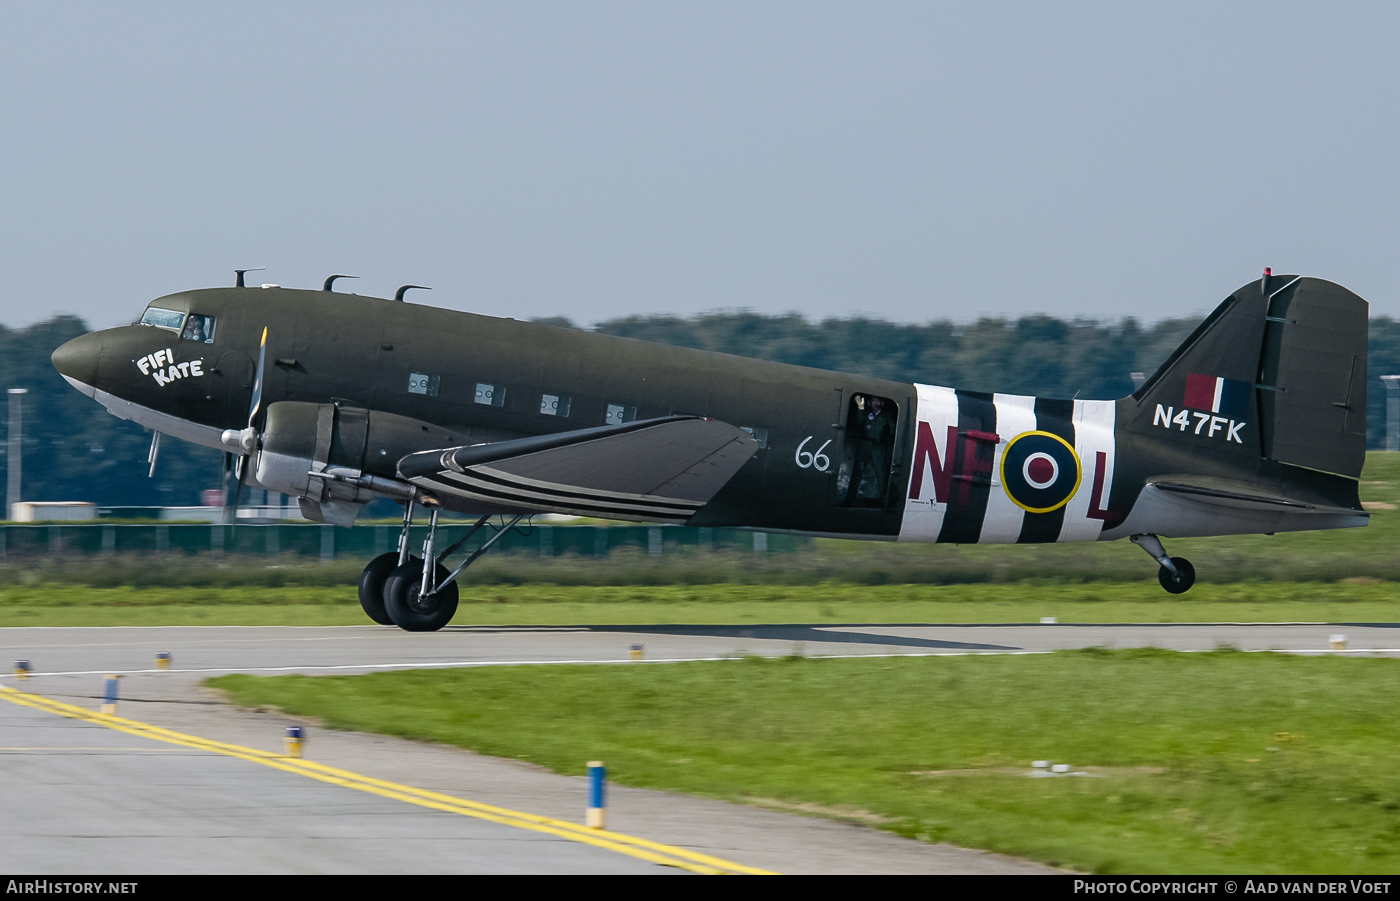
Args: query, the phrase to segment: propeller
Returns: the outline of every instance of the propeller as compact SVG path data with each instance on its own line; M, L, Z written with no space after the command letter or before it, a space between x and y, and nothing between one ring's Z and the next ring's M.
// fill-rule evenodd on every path
M230 524L236 524L236 515L250 467L252 455L257 449L259 436L255 423L257 416L261 412L268 330L265 326L261 337L258 362L255 373L247 427L241 431L225 430L220 439L224 445L241 449L242 453L235 462L237 473L237 483L232 505L226 511L226 521Z

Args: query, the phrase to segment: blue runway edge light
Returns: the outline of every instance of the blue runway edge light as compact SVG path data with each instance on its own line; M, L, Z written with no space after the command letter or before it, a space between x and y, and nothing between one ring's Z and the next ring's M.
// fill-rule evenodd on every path
M101 709L101 713L115 715L117 709L118 693L118 681L121 675L111 675L106 678L104 682L104 700Z
M606 829L605 779L606 769L601 761L592 761L587 764L588 778L588 802L585 825L590 828Z

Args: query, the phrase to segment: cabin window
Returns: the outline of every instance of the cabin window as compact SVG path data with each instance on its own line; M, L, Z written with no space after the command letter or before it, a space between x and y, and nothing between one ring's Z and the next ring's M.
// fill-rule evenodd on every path
M746 426L741 426L740 429L755 438L758 442L759 450L767 448L768 433L766 429Z
M618 425L636 420L636 408L617 404L608 404L606 408L605 425Z
M477 383L474 399L476 403L495 407L503 407L506 393L505 386L487 383Z
M544 415L557 416L563 418L568 418L572 399L568 396L544 394L541 399L540 413Z
M415 372L409 374L408 393L429 396L437 396L439 392L440 376L436 375Z
M182 334L182 338L200 343L213 343L216 317L193 313L188 318Z
M150 307L145 312L139 324L149 326L166 329L179 333L185 318L185 313L178 311Z

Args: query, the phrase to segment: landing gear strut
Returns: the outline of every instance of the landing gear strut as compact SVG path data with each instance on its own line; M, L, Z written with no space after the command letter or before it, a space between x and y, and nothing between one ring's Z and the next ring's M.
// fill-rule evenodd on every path
M377 624L394 624L408 631L437 631L450 622L457 609L459 592L456 580L463 571L502 538L524 515L517 515L449 573L442 561L458 549L486 525L489 515L482 515L468 532L444 551L434 554L439 511L436 507L430 509L430 523L421 558L409 555L409 531L412 524L414 499L407 502L397 551L380 555L367 565L360 579L359 593L362 608ZM424 566L424 560L432 561L432 567Z
M1184 557L1169 557L1157 536L1153 534L1137 534L1130 536L1130 540L1141 548L1161 564L1158 573L1159 582L1166 591L1175 594L1183 593L1191 588L1195 580L1194 566Z

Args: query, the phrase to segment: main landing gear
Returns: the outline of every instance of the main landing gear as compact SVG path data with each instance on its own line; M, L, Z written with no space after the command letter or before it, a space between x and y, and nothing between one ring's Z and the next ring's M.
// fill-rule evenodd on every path
M382 625L393 625L394 621L385 609L384 589L390 576L397 568L415 560L421 567L421 558L410 556L408 548L409 532L412 522L414 502L411 498L405 502L405 513L396 551L376 556L363 570L359 582L359 598L363 611L375 622Z
M423 546L422 558L409 554L409 535L413 517L414 500L408 500L397 551L383 554L371 560L362 573L359 584L359 597L362 608L374 622L386 625L394 624L407 631L437 631L450 622L458 607L459 591L456 581L459 575L503 537L524 515L517 515L449 573L442 560L462 546L486 524L489 517L483 514L467 533L445 550L435 555L435 542L439 511L436 507L431 509L429 530ZM433 560L431 569L424 566L423 560Z
M1166 591L1175 594L1182 594L1191 588L1195 580L1194 566L1185 558L1168 556L1157 535L1151 534L1138 534L1130 536L1130 540L1141 548L1161 564L1158 573L1159 582Z

